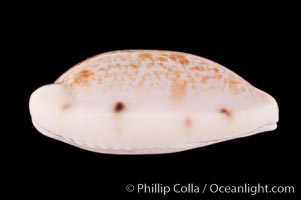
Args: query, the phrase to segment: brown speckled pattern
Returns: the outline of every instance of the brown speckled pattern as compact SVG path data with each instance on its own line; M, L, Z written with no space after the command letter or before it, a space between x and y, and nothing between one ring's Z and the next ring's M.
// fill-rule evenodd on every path
M220 90L236 94L243 94L247 97L252 97L256 93L255 88L235 74L218 64L203 58L189 54L177 52L144 50L133 50L129 51L117 51L101 54L88 59L72 68L62 75L56 82L67 86L74 94L86 92L93 83L93 88L102 93L114 90L127 91L132 90L136 91L143 90L147 91L162 90L169 90L171 98L180 99L188 93L196 95L202 92L211 90Z

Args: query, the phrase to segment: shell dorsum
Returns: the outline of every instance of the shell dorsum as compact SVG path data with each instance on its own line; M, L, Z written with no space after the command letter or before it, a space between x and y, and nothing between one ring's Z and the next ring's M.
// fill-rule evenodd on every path
M129 51L118 51L101 54L88 59L71 68L56 80L54 84L44 86L36 90L32 95L30 101L30 109L34 125L39 131L48 136L87 150L104 153L133 154L165 153L181 151L244 136L275 129L278 118L278 109L276 101L268 94L257 89L233 72L222 66L205 58L189 54L177 52L149 50L131 50Z

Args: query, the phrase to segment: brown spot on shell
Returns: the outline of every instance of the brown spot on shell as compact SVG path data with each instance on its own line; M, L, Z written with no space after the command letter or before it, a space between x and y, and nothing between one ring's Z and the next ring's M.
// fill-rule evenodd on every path
M214 73L218 73L219 71L220 70L216 67L212 68L209 68L208 71L213 71Z
M168 61L168 59L164 56L157 56L156 60L157 59L160 63L161 61L161 65L162 64Z
M61 107L62 112L63 111L64 111L70 108L71 106L71 104L69 103L67 103L65 104Z
M178 56L178 58L179 62L183 65L185 65L189 64L189 60L184 56Z
M120 112L124 110L125 109L125 105L121 102L117 102L114 107L114 111L116 112Z
M185 117L184 123L186 128L190 128L192 124L192 119L188 117L186 119Z
M236 76L233 75L229 78L228 82L228 86L230 91L235 94L239 94L241 91L242 93L241 89L243 86L240 80Z
M210 76L206 75L205 74L202 78L202 83L206 83L210 78Z
M135 69L138 69L138 66L135 64L130 64L131 67Z
M169 58L175 62L178 62L182 64L182 65L186 65L189 64L189 61L185 56L181 55L169 55Z
M177 56L175 55L169 55L169 58L174 61L177 62Z
M204 70L204 67L202 66L195 66L190 68L191 70L202 71Z
M94 77L94 73L88 70L84 69L78 72L78 73L74 75L73 84L74 85L88 85L89 81L89 80L93 75Z
M190 134L192 129L193 121L189 116L184 119L184 124L185 132L186 134Z
M177 99L179 99L185 96L187 87L187 83L186 79L185 81L176 80L171 87L171 92L172 98Z
M229 88L231 89L235 89L239 83L239 82L234 79L230 79L229 82Z
M148 59L152 61L153 61L153 55L150 53L140 53L139 56L140 59Z
M232 111L228 109L224 108L221 108L220 111L220 113L225 114L227 117L231 117L232 115Z

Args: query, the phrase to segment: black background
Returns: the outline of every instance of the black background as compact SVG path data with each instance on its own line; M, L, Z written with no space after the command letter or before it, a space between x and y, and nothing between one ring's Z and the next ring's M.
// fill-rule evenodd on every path
M20 17L12 35L13 49L9 54L16 56L10 62L14 67L17 85L11 85L17 88L15 108L15 120L8 133L10 137L8 145L9 186L24 195L41 197L49 195L59 197L63 194L70 197L81 195L87 197L92 195L97 199L102 199L106 195L121 195L125 198L143 198L150 195L144 194L127 193L125 189L126 184L149 183L161 183L166 185L193 183L201 185L207 183L215 183L223 185L257 184L282 185L297 185L300 166L297 162L301 155L297 152L298 143L297 118L293 115L299 109L294 102L296 98L298 73L296 71L298 64L295 60L298 53L293 49L298 47L295 37L297 35L293 15L284 17L276 9L262 8L246 14L242 11L226 18L229 13L225 12L216 17L216 12L206 15L199 15L203 11L199 10L188 20L179 12L177 16L167 14L164 18L152 18L157 12L149 12L146 18L141 11L138 15L127 13L117 15L117 10L109 15L91 17L96 21L84 20L74 12L65 18L53 19L56 13L52 13L41 21L37 20L43 10L32 16ZM58 76L77 63L96 54L119 49L155 49L181 51L205 57L224 65L243 77L255 86L269 93L277 100L280 110L280 119L277 130L201 148L173 154L129 156L109 155L88 152L46 137L39 133L32 125L28 108L29 95L40 86L53 82ZM186 194L177 197L205 199L206 196L221 198L221 194L212 195ZM269 196L287 199L296 195L278 194ZM239 195L227 195L231 197L246 197ZM162 198L160 194L154 197Z

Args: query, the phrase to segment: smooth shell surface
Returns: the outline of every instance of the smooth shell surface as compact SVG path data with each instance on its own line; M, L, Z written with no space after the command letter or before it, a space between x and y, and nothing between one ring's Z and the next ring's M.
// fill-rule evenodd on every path
M199 147L223 141L275 129L278 118L278 107L276 101L268 94L255 88L243 79L223 66L202 57L184 53L167 51L145 50L130 50L109 52L92 57L78 64L67 71L53 84L43 86L32 93L30 100L30 110L34 126L43 134L50 137L87 150L103 153L130 154L151 154L176 152Z

